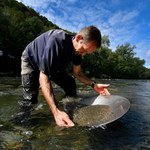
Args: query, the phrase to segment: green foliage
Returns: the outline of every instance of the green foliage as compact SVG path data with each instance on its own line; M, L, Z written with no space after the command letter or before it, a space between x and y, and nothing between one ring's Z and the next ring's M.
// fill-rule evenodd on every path
M110 41L108 35L104 35L102 38L102 47L106 47L106 48L110 46Z
M149 79L150 79L150 68L148 69L149 68L144 68L144 69L143 73L142 78Z
M143 64L144 66L145 61L144 60L140 60L137 56L136 58L135 55L136 53L134 52L135 46L132 46L128 43L120 46L117 46L117 47L116 51L115 51L118 57L117 67L117 71L116 73L118 78L125 78L123 77L130 78L140 78L144 69Z
M31 8L25 6L21 3L18 2L14 0L0 0L0 33L1 31L0 40L0 49L2 49L8 53L16 57L18 57L20 58L22 52L27 44L40 34L43 33L43 32L53 28L60 28L51 22L46 19L46 18L41 16Z
M135 54L135 52L133 50L137 47L133 46L132 46L128 43L125 44L120 46L117 46L116 51L117 54L123 57L125 58L123 59L127 59L126 60L130 58L133 58Z

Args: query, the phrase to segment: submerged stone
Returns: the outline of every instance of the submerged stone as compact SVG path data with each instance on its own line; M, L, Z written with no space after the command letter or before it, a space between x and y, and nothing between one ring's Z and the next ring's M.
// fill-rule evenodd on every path
M94 105L90 106L86 106L75 110L74 113L73 117L73 121L76 123L80 126L87 126L92 127L90 126L95 126L106 123L109 119L111 115L112 111L110 106L106 105Z

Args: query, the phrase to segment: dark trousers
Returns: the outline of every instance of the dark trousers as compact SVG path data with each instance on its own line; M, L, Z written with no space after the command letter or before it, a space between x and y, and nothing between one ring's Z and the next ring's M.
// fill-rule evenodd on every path
M23 106L31 106L32 104L36 104L38 102L38 98L39 88L39 73L31 72L33 73L27 74L23 74L22 77L23 94L23 101L22 101L19 103ZM74 78L69 75L69 74L62 72L57 72L56 74L52 76L51 80L53 81L62 88L65 92L66 96L75 96L76 94L76 84Z

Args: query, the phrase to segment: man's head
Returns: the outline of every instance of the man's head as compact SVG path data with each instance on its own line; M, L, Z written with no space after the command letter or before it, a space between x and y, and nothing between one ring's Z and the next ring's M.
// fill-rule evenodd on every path
M89 54L93 52L98 48L100 48L101 44L101 34L99 29L94 26L88 26L90 27L86 27L82 29L81 29L79 33L77 33L73 41L74 49L75 47L75 52L80 55L83 56L87 54Z

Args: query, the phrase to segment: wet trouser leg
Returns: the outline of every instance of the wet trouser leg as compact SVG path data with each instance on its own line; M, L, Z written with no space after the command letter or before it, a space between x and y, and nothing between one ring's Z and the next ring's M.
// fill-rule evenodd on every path
M22 81L23 95L23 99L21 103L21 105L25 106L29 106L37 103L38 101L37 96L38 98L39 88L39 74L37 73L31 72L33 73L22 75Z
M22 85L23 91L22 96L23 94L23 99L17 103L19 103L19 111L15 117L14 116L14 121L17 123L24 125L29 125L30 123L31 116L30 114L34 107L32 106L37 103L38 99L37 99L39 91L39 82L38 78L39 74L35 74L31 73L32 74L23 74L22 77Z
M29 61L25 53L27 52L25 51L24 51L21 58L22 62L21 63L21 77L22 81L23 95L23 99L19 102L20 106L24 107L28 107L36 103L37 103L38 99L37 99L39 91L39 71L36 71L36 70Z
M76 84L74 78L72 77L68 74L64 72L57 72L56 74L52 76L52 80L62 88L63 88L63 89L65 92L66 96L76 96Z

